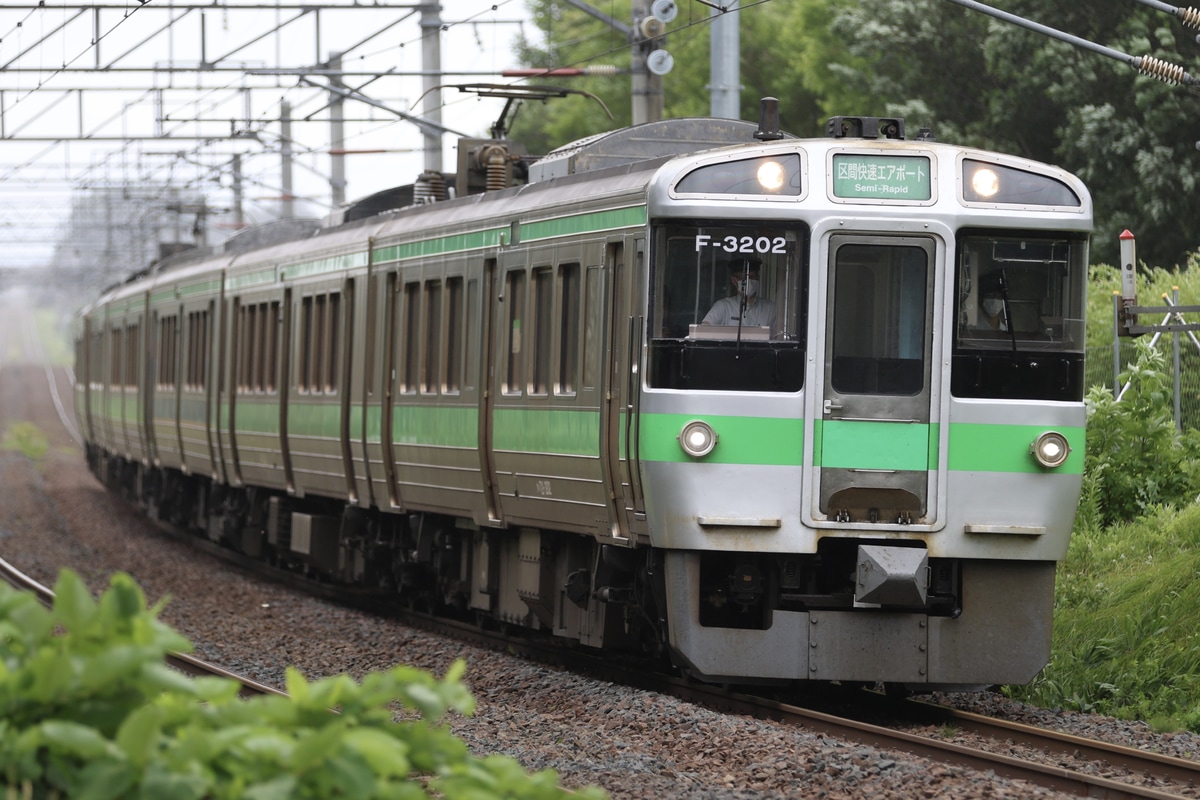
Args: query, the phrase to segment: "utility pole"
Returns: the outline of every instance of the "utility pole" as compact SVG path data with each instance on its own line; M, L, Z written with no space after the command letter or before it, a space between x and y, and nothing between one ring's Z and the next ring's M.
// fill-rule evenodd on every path
M245 222L243 204L243 183L241 153L234 153L232 160L232 181L234 224L238 231L245 227Z
M738 0L727 0L723 9L714 6L710 12L712 19L710 30L710 74L711 116L719 118L740 119L740 30Z
M662 120L664 102L662 78L650 72L646 60L652 40L646 34L661 33L661 24L656 21L645 23L651 17L648 0L634 0L632 12L633 16L633 44L631 56L632 96L632 121L633 125Z
M631 118L634 125L663 119L664 104L662 79L660 75L652 74L647 64L647 57L655 41L661 41L663 25L650 14L650 0L632 0L632 27L592 7L582 0L565 0L571 5L600 20L618 32L626 36L631 45Z
M291 103L285 100L281 104L280 120L281 138L281 184L282 192L280 218L285 219L292 219L295 215L292 173L293 163L292 159L291 116Z
M331 131L331 165L330 169L331 205L335 209L344 204L346 184L345 168L344 113L344 92L334 92L330 105ZM342 67L342 52L332 52L327 66L331 70L330 81L333 86L344 90L346 86L343 78L340 74Z
M420 27L422 32L422 57L424 100L424 119L440 127L441 123L442 94L440 88L441 55L440 48L441 30L440 5L435 3L421 7ZM443 164L442 141L442 134L429 126L421 126L424 133L424 167L426 171L441 172Z

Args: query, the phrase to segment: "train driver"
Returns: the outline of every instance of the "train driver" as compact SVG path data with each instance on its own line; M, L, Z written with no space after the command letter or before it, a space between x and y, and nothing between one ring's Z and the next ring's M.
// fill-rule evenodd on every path
M771 300L761 297L759 293L761 260L749 258L735 258L728 265L729 279L733 292L730 296L717 300L702 320L704 324L731 326L741 325L746 326L770 326L773 335L776 331L776 304Z
M982 281L978 295L979 299L980 315L978 324L980 328L1001 331L1007 331L1008 327L1005 314L1004 291L1001 277L997 275L989 275Z

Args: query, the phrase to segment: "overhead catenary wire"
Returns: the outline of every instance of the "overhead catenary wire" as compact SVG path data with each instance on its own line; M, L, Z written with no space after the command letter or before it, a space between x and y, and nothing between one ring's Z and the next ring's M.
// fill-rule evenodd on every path
M1147 6L1167 13L1178 18L1187 27L1195 29L1200 29L1200 11L1193 7L1184 8L1171 5L1160 0L1135 0L1135 1Z
M948 0L951 2L1041 34L1051 38L1066 42L1081 48L1130 65L1146 76L1151 76L1170 84L1195 85L1200 82L1183 68L1152 56L1133 56L1120 51L995 8L974 0Z

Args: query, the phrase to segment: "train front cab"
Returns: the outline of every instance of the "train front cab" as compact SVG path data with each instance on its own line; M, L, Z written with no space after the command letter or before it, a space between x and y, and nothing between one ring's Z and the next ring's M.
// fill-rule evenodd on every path
M1082 365L1084 300L1090 203L1079 181L1051 168L1013 170L1027 185L1020 209L966 195L961 178L972 168L957 149L932 146L912 151L857 145L853 148L812 147L783 163L783 192L757 195L743 187L762 171L764 158L713 161L714 181L696 179L707 166L665 178L654 211L647 363L641 442L648 518L654 545L665 550L665 590L671 650L685 669L709 679L881 681L944 688L1029 681L1048 660L1055 563L1064 556L1081 482L1083 447ZM833 178L836 156L849 151L857 161L923 166L929 178L915 203L841 197ZM751 257L760 273L759 300L775 303L776 320L765 328L704 325L702 314L728 291L728 261ZM1003 324L984 329L983 299L1000 281Z

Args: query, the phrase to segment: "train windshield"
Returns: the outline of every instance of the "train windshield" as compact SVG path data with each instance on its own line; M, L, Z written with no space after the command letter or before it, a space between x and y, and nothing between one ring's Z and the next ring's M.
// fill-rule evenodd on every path
M654 387L697 390L798 391L803 384L804 304L807 270L803 269L808 231L775 223L701 223L664 225L656 231L651 262L650 358L649 383Z
M1085 237L1037 234L977 232L959 236L955 285L956 297L955 345L952 372L952 393L961 397L990 397L1077 401L1082 397L1087 243Z

